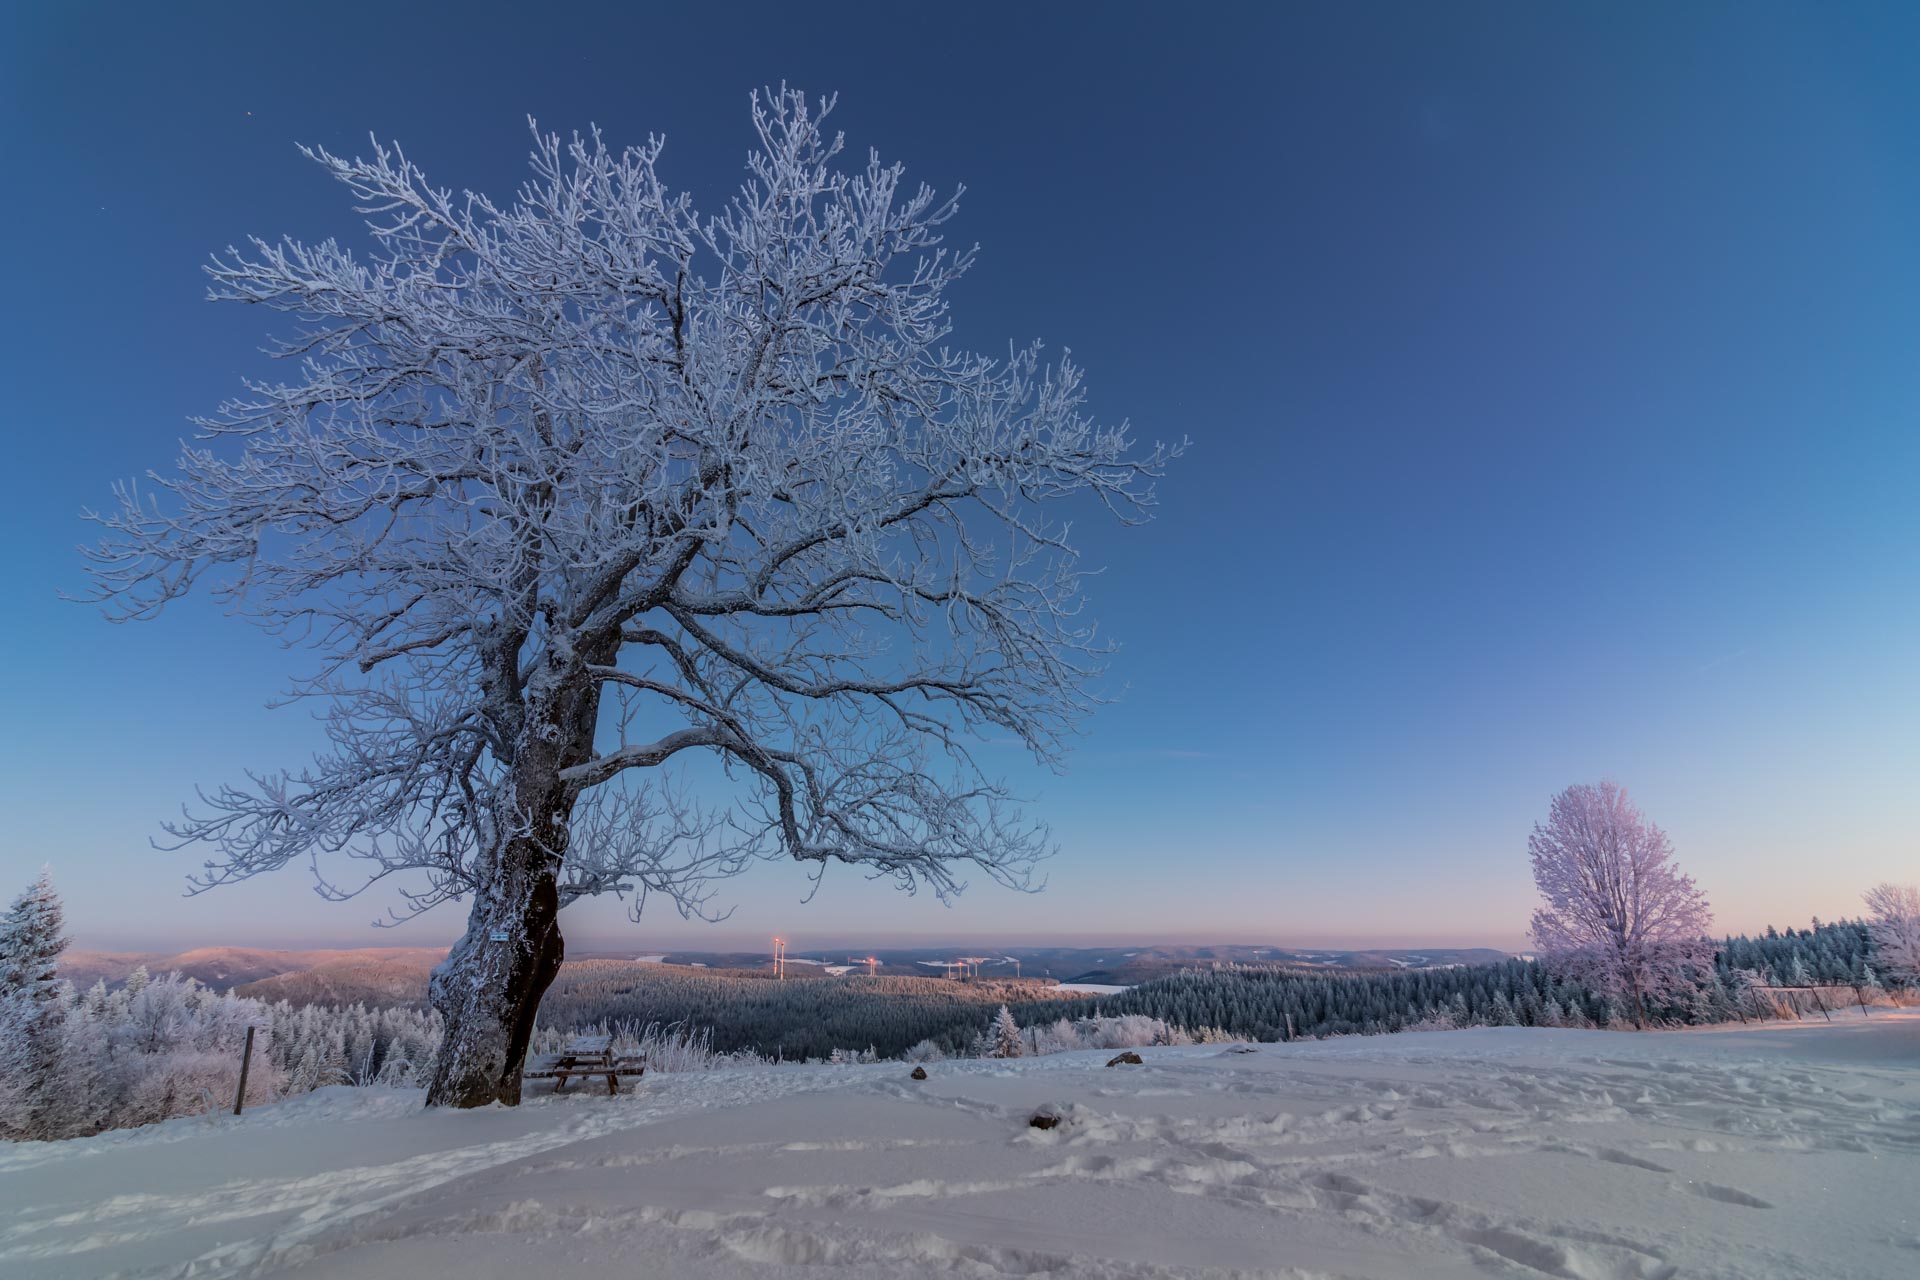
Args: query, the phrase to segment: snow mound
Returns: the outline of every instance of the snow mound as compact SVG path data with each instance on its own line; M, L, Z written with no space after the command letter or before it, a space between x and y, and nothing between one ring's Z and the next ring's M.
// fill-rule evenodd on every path
M490 1277L635 1275L670 1277L969 1276L1557 1277L1568 1280L1913 1276L1920 1267L1920 1233L1909 1200L1920 1179L1920 1012L1834 1021L1648 1035L1506 1028L1260 1046L1249 1054L1209 1045L1142 1050L1145 1066L1107 1072L1104 1052L930 1064L928 1081L910 1081L908 1065L748 1068L650 1078L630 1094L534 1095L521 1108L426 1113L414 1091L329 1089L241 1117L193 1118L71 1142L0 1147L0 1274L28 1277ZM1043 1106L1061 1119L1049 1130L1028 1123Z

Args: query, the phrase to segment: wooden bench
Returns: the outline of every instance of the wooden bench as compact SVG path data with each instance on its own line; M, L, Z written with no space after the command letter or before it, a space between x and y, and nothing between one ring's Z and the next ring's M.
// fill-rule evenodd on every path
M619 1080L622 1076L641 1077L646 1069L644 1056L615 1057L610 1036L580 1036L572 1040L559 1052L539 1055L529 1060L523 1069L522 1079L555 1079L555 1094L564 1091L568 1080L575 1076L605 1076L611 1094L618 1094Z

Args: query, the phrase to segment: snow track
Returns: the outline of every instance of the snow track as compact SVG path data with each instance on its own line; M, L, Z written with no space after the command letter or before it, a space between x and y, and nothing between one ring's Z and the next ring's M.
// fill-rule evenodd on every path
M636 1096L540 1098L517 1110L424 1114L414 1093L333 1090L244 1117L182 1121L98 1139L0 1149L0 1270L11 1277L657 1275L661 1276L1476 1277L1648 1280L1683 1277L1910 1276L1920 1272L1920 1014L1877 1014L1872 1020L1649 1035L1506 1029L1341 1040L1230 1053L1211 1046L1144 1051L1144 1067L1104 1069L1104 1054L932 1065L928 1082L909 1082L905 1065L744 1070L652 1078ZM1025 1118L1045 1102L1062 1108L1058 1129L1032 1130Z

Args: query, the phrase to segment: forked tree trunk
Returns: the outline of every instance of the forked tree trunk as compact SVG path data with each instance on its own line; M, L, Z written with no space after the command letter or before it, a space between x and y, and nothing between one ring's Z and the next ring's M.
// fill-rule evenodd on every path
M549 857L532 842L518 838L508 846L499 882L474 900L466 934L433 973L429 997L443 1019L444 1039L426 1101L428 1106L476 1107L496 1103L519 1105L521 1075L540 1000L562 965L564 946L558 923L558 895Z
M542 677L529 682L527 723L515 750L508 786L514 810L498 824L517 833L509 837L490 878L477 889L466 934L432 975L429 998L443 1018L444 1037L427 1098L427 1106L519 1105L523 1067L540 1001L560 969L565 950L558 923L559 897L556 875L567 850L574 795L560 777L565 767L590 758L598 715L599 685L582 674L589 663L610 664L617 650L617 630L570 657L550 651Z

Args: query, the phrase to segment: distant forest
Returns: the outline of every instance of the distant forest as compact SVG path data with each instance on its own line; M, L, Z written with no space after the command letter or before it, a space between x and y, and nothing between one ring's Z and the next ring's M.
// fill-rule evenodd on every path
M780 981L763 972L697 969L674 965L588 960L565 965L541 1003L540 1024L560 1029L657 1023L711 1030L713 1049L720 1053L749 1052L780 1061L827 1057L837 1050L874 1050L880 1057L895 1057L922 1040L932 1040L948 1054L960 1052L1002 1005L1046 1008L1054 1017L1090 1009L1083 996L1040 998L1047 985L1036 981L848 975L844 977L799 976Z
M1614 1026L1623 1012L1581 985L1557 979L1539 962L1516 959L1493 965L1346 975L1303 973L1240 966L1187 972L1088 1003L1105 1015L1141 1014L1196 1033L1210 1029L1264 1041L1486 1025L1598 1027ZM1719 950L1712 973L1702 974L1689 1001L1651 1010L1659 1022L1688 1025L1777 1016L1786 1010L1770 987L1856 989L1863 995L1882 990L1864 923L1842 922L1803 930L1727 939ZM1054 1006L1026 1003L1012 1008L1022 1023L1059 1015Z
M1536 961L1513 959L1498 964L1353 973L1233 965L1191 970L1110 995L1046 995L1049 988L1029 982L861 976L775 981L760 974L589 961L566 967L542 1004L542 1024L559 1028L672 1023L712 1030L714 1049L790 1060L872 1049L881 1057L897 1056L920 1044L949 1056L969 1053L1003 1002L1022 1027L1101 1015L1151 1017L1195 1036L1219 1034L1266 1041L1481 1025L1612 1026L1621 1012L1582 986L1557 979ZM1652 1011L1664 1023L1695 1024L1778 1015L1780 1003L1760 988L1825 985L1879 990L1863 922L1816 923L1814 928L1727 938L1689 1003Z

